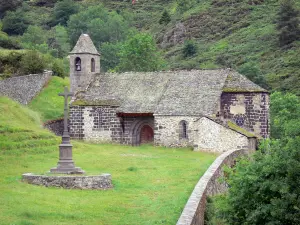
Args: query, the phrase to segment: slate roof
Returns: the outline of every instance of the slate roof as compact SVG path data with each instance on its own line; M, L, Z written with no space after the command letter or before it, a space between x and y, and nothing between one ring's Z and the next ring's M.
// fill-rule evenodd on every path
M71 52L69 53L72 54L81 54L85 53L97 55L100 55L93 43L91 39L88 34L81 34L81 35L78 40L75 46Z
M218 70L202 70L180 71L156 72L147 72L139 73L131 72L119 74L114 73L98 74L90 84L86 91L77 93L75 102L81 102L81 105L113 105L118 106L117 112L130 113L153 113L156 115L203 115L210 116L214 113L223 90L232 89L237 88L243 92L268 92L236 72L229 69L220 69Z

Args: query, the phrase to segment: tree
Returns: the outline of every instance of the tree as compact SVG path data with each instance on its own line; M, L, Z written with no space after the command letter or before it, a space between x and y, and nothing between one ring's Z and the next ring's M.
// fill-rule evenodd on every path
M297 40L300 40L300 25L299 14L299 10L296 9L293 0L283 0L282 4L281 5L280 10L278 14L277 27L278 32L279 30L279 42L280 46L285 46L290 44Z
M25 32L29 25L29 22L23 11L19 10L15 11L17 12L8 11L2 21L3 23L3 28L2 26L3 31L10 35L21 35Z
M54 56L61 58L67 56L69 52L71 47L69 41L69 36L67 32L66 28L60 25L57 25L52 29L51 34L52 37L48 40L49 46L49 48L58 50L57 51L57 54Z
M185 41L183 49L183 54L184 58L185 58L193 56L197 53L197 47L194 41L190 40L186 41Z
M155 42L151 35L144 33L138 33L133 36L128 38L122 46L119 54L120 58L120 63L115 69L120 72L129 71L156 71L160 70L164 68L165 64L160 52L158 50Z
M121 43L111 43L105 42L100 46L101 58L101 70L106 71L113 69L119 64L120 60L118 54L121 48Z
M53 25L55 25L59 24L63 26L66 26L70 16L77 13L79 9L78 5L72 0L62 0L64 1L60 1L55 4L53 14L54 18L53 21Z
M4 18L2 17L4 16L6 11L13 11L15 10L22 4L23 0L0 0L0 18Z
M126 37L129 28L128 24L121 15L113 11L109 12L101 5L96 6L88 7L87 10L82 11L79 13L71 16L70 20L68 23L68 32L71 37L71 44L74 45L79 37L82 33L86 33L90 34L90 35L93 40L95 45L98 46L105 42L114 42L123 41Z
M168 24L171 20L169 13L165 10L164 10L162 15L159 21L159 24Z

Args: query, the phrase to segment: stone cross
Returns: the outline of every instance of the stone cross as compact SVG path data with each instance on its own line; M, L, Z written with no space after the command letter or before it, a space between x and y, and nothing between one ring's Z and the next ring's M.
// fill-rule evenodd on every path
M59 96L63 96L64 98L64 129L62 139L62 143L65 144L69 144L70 142L70 136L68 130L68 97L71 96L69 97L73 96L73 93L68 91L68 89L66 86L63 93L59 93Z
M78 167L75 167L74 162L72 159L72 146L70 142L70 137L68 129L68 97L73 96L73 93L69 92L67 87L65 87L64 92L65 93L60 93L59 96L63 96L64 98L64 130L62 138L62 142L59 146L59 160L56 168L53 168L49 171L52 173L58 173L77 174L81 174L85 172Z

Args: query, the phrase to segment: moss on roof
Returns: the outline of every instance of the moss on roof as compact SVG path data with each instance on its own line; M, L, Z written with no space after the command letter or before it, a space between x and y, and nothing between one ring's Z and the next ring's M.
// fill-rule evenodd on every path
M104 100L90 100L76 99L75 101L70 104L73 106L80 106L84 105L85 106L120 106L120 103L116 100L112 99Z
M238 132L248 137L256 137L256 135L248 131L243 128L240 127L231 121L228 121L227 124L229 128Z

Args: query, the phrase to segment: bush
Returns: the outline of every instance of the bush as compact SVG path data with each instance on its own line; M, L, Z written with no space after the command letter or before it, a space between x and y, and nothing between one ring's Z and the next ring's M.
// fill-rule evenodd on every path
M185 41L183 49L183 57L185 58L193 56L197 53L197 47L194 41L190 40L186 41Z
M66 75L65 70L64 72L64 68L63 61L62 61L59 59L55 59L52 65L52 67L53 75L56 76L64 78Z
M159 21L159 24L168 24L171 20L169 13L168 13L165 9Z
M46 63L44 59L41 54L40 54L36 51L29 51L22 57L21 61L21 65L22 71L26 74L31 74L42 73L46 67Z
M2 26L3 31L9 34L10 35L22 35L26 30L29 25L29 22L25 15L23 11L19 10L15 11L17 12L13 12L11 11L7 12L5 17L3 19L3 28Z

